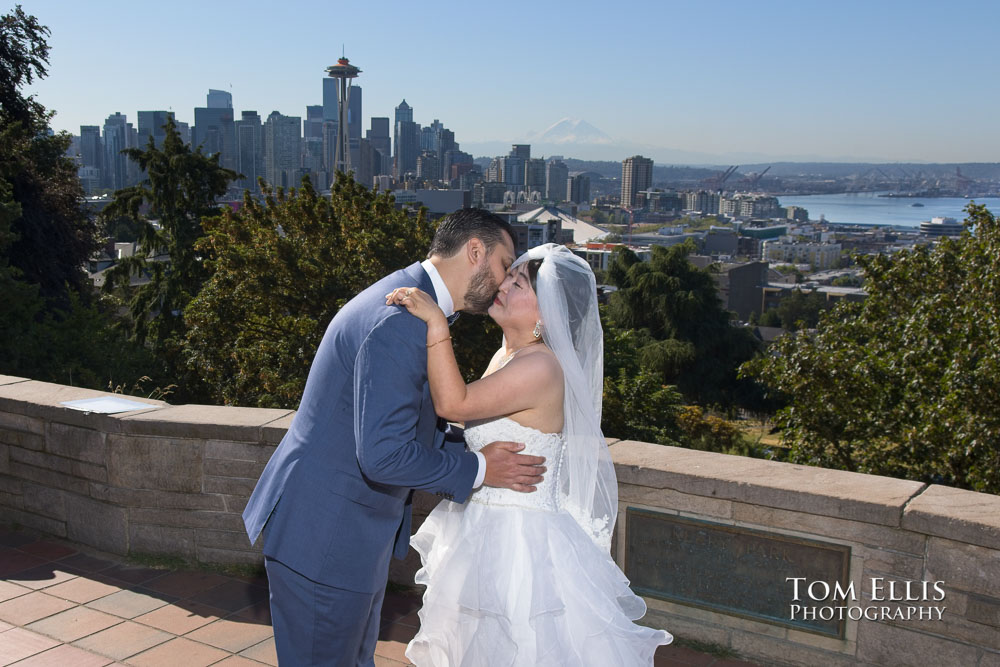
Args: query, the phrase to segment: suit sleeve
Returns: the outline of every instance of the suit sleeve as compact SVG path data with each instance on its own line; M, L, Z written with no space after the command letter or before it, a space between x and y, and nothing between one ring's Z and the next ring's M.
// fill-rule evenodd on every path
M463 503L471 491L478 469L478 459L472 452L458 452L451 448L432 448L416 440L417 429L426 375L426 361L422 349L424 336L395 320L408 314L383 319L370 333L361 344L355 363L354 375L355 437L357 456L362 473L371 481L382 484L427 490Z

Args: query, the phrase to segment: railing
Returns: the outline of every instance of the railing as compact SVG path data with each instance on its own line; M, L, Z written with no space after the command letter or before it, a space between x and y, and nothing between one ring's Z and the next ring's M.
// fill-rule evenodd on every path
M1000 497L915 482L612 439L611 449L619 479L620 511L612 553L650 606L643 623L666 628L678 636L728 647L748 658L778 664L970 665L1000 667ZM149 409L113 414L86 413L64 406L65 401L112 396L101 392L0 375L0 512L5 520L116 554L134 553L175 555L203 563L261 563L260 551L249 544L239 516L265 464L291 422L292 411L193 405L173 405L141 398ZM409 585L418 562L412 551L407 561L394 561L391 579ZM415 503L415 527L438 500L419 493ZM829 589L843 599L818 599Z

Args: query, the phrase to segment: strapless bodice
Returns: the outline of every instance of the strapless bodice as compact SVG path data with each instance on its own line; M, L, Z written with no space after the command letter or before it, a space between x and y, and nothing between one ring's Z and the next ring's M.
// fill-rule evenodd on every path
M485 505L508 506L544 511L559 511L559 474L562 466L565 442L561 433L547 433L520 424L509 418L502 417L482 422L470 422L464 432L466 444L475 452L494 441L506 441L524 443L525 448L519 453L546 457L544 465L547 469L542 482L538 484L535 492L525 493L502 488L482 486L473 492L468 501Z

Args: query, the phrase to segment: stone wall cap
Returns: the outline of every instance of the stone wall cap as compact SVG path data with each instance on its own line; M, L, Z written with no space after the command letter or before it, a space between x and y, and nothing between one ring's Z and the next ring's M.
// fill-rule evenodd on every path
M291 425L296 413L293 411L264 425L262 429L262 434L264 442L275 444L279 443Z
M257 442L262 441L262 427L290 414L291 410L190 404L166 407L160 410L133 415L123 419L123 431L128 434Z
M62 385L32 380L5 384L0 383L0 411L11 412L76 426L101 430L113 433L121 432L121 419L128 416L146 414L157 411L168 405L166 402L85 388ZM150 404L148 409L109 414L90 413L65 406L62 402L102 397L124 398Z
M0 385L4 385L30 381L30 378L23 378L15 376L0 375Z
M779 462L631 441L622 441L609 448L620 482L654 488L668 488L695 495L732 500L819 515L898 527L904 506L926 485L920 482Z
M917 532L1000 550L1000 496L939 485L931 485L908 504L903 514L902 527Z

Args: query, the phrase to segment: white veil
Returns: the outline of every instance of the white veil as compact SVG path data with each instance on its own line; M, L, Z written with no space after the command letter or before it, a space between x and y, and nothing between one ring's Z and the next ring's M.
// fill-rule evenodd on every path
M536 293L543 326L543 340L556 356L564 373L564 421L563 434L567 443L559 481L562 506L570 513L599 546L609 550L617 511L617 484L613 464L600 426L603 388L603 335L599 316L594 273L589 265L564 246L550 243L530 249L516 260L513 266L532 260L542 260L536 279Z

